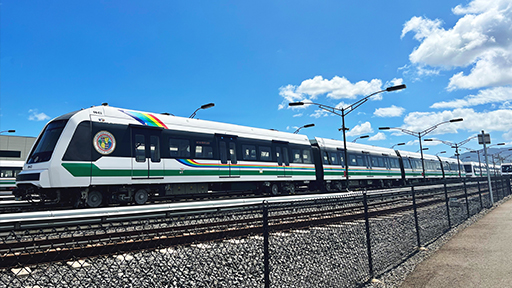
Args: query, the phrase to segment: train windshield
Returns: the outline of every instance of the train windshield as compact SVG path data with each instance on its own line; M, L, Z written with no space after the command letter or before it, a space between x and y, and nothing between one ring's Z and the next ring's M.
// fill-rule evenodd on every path
M512 172L512 165L502 165L502 172L504 173L508 173Z
M27 164L37 163L49 161L52 155L53 151L60 136L68 120L59 120L51 123L46 127L41 137L37 141L36 145L28 159Z
M466 173L472 173L472 167L471 165L465 164L464 166Z

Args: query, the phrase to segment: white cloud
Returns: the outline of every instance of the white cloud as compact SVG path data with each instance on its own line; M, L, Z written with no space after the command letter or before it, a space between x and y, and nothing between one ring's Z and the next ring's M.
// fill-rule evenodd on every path
M295 118L296 117L302 117L303 115L303 113L299 113L292 116Z
M512 6L509 0L473 0L466 6L457 6L452 11L461 17L453 27L446 29L441 27L443 23L439 19L433 20L422 17L414 17L405 23L402 32L402 38L411 31L420 43L409 56L411 62L421 68L429 70L424 66L439 67L449 70L458 67L473 67L467 76L462 72L457 72L451 78L447 88L451 90L458 89L473 89L490 86L512 84L512 28Z
M28 111L30 115L29 114L28 120L35 121L42 121L49 120L50 118L49 116L42 112L40 114L37 109L31 109Z
M346 133L347 136L358 136L364 134L372 133L374 132L371 126L371 123L369 122L365 122L352 128L347 132Z
M322 117L326 117L330 116L330 113L326 111L321 109L317 109L313 114L310 114L310 117L318 118L317 119Z
M489 89L480 90L477 95L469 95L461 99L457 99L450 101L444 101L435 103L429 107L431 108L460 108L473 106L491 103L503 103L504 107L507 107L506 101L512 100L512 87L497 87Z
M502 109L488 112L477 112L472 109L463 109L447 110L439 112L413 112L408 114L404 119L404 125L401 127L409 130L419 132L445 121L456 118L463 118L463 122L450 123L439 125L437 129L433 130L430 135L450 133L457 133L458 129L469 131L480 132L481 130L490 131L507 131L512 130L512 110L506 110Z
M378 133L374 135L369 138L368 137L368 141L373 141L384 140L386 139L386 135L384 133L380 132L378 132Z
M405 111L406 110L402 107L398 107L394 105L390 106L392 107L383 108L379 108L374 111L374 115L378 117L398 117L402 115Z

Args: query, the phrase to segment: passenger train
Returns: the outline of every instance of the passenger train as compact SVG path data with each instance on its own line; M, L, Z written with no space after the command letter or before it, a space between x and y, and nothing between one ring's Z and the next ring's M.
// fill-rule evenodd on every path
M285 193L294 193L297 188L324 191L339 191L349 187L387 187L398 186L413 182L432 181L439 179L460 177L457 160L425 155L425 175L422 168L420 154L354 143L347 143L349 186L346 182L346 162L343 141L320 138L309 139L304 135L202 120L117 108L105 104L66 114L51 120L38 137L21 172L17 176L14 194L18 200L31 199L35 194L44 200L71 203L78 206L97 207L112 203L128 203L143 204L150 200L166 199L178 196L201 195L223 191L252 191L274 195ZM466 176L464 168L461 177Z
M24 163L24 161L2 160L0 160L0 191L4 191L13 190L16 186L16 178L17 174L21 171Z

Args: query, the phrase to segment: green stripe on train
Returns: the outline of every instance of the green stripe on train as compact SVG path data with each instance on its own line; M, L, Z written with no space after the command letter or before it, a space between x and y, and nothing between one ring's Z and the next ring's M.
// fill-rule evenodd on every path
M96 165L88 163L62 163L62 166L75 177L145 177L149 175L153 177L174 176L239 176L256 176L260 175L281 176L287 175L300 176L315 176L315 171L296 171L291 168L290 169L262 170L261 174L259 170L240 170L232 169L231 171L224 169L202 169L192 170L188 169L180 170L165 170L159 169L151 170L113 169L99 169Z

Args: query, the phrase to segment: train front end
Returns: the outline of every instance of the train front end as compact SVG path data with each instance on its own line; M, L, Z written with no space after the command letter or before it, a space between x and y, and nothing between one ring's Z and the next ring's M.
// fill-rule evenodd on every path
M38 137L24 165L22 170L16 177L16 188L12 191L17 200L27 200L54 201L59 202L64 195L62 195L61 187L80 185L80 183L76 183L68 185L72 183L63 183L64 180L61 162L64 153L75 130L77 123L88 118L88 113L84 110L81 111L69 113L51 120L45 127Z

